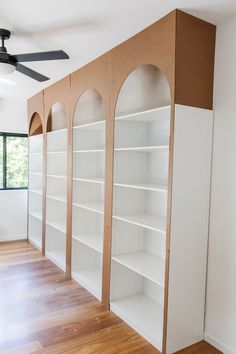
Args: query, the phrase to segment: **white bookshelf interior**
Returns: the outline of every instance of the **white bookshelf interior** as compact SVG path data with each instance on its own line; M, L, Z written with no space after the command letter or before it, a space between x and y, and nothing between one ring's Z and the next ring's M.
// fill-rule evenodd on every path
M123 85L117 101L115 124L113 211L112 238L111 297L111 309L161 351L163 326L165 266L167 195L167 189L169 154L170 114L170 101L168 84L158 69L150 65L145 65L132 72Z
M43 192L42 194L43 178L43 134L41 133L29 137L29 185L28 194L29 192L28 201L29 205L28 224L28 238L38 249L42 250L42 200Z
M102 104L102 99L98 92L94 90L87 90L80 98L77 104L74 117L73 132L73 201L72 224L72 277L88 290L101 301L102 277L103 240L104 210L104 179L105 157L105 120Z
M65 111L62 105L57 103L52 107L51 114L51 131L47 132L47 176L46 199L46 256L56 264L64 271L66 266L66 227L67 205L67 124Z

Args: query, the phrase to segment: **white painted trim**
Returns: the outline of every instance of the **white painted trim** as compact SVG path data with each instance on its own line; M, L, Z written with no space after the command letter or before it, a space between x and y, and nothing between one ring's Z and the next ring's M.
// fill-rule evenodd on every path
M204 340L206 341L215 347L219 350L223 352L225 354L236 354L236 350L234 350L225 344L214 337L207 333L204 333Z
M9 236L1 237L0 235L0 243L3 242L8 241L21 240L25 240L27 239L27 235L15 235L13 236Z

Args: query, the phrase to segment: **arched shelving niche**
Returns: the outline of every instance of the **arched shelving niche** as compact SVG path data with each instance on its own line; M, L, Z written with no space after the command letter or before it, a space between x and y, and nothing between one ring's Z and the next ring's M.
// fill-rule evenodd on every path
M159 349L162 350L162 340L164 307L165 262L166 242L167 190L169 153L170 117L170 95L168 83L159 69L152 65L143 65L130 73L120 90L116 105L114 153L113 203L112 242L111 278L111 309Z
M47 122L47 167L46 190L46 256L59 266L63 270L65 271L66 265L66 231L67 209L67 119L64 107L59 103L55 103L52 107Z
M89 89L80 96L75 109L73 123L73 185L72 238L72 277L80 283L92 293L101 301L102 283L103 234L104 222L104 180L105 158L105 117L102 98L98 92L94 89Z
M38 249L42 250L42 217L43 195L43 128L41 118L39 114L36 111L32 116L30 121L29 128L29 176L28 189L29 193L28 200L28 208L29 212L28 221L28 238Z

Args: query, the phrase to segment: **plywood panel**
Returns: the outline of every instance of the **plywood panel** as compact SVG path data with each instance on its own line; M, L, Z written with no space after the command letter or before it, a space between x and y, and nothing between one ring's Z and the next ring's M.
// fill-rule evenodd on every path
M216 26L199 19L195 17L178 10L177 9L176 34L175 81L175 103L208 109L212 109L213 99L214 60L215 52L215 42Z
M43 91L40 91L40 92L29 99L27 103L28 105L28 123L30 128L31 120L31 119L34 114L34 113L38 113L42 121L43 126L44 124L44 96Z

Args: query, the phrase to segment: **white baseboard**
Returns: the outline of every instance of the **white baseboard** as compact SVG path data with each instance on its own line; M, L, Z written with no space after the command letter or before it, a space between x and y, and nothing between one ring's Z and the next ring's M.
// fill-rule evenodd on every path
M236 354L236 350L234 350L220 341L209 334L207 333L205 333L204 336L205 341L206 341L215 347L219 350L223 352L225 354Z
M26 240L27 238L27 236L25 235L16 235L14 236L0 236L0 242L13 241L22 240Z

